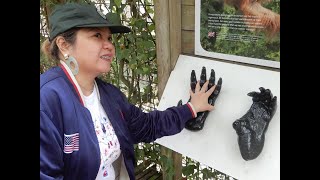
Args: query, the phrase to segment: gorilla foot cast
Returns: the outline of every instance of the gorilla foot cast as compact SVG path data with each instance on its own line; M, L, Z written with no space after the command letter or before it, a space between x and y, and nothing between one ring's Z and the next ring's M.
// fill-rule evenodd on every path
M263 148L265 139L265 134L267 130L269 124L277 108L277 97L272 95L271 91L262 87L259 87L260 92L252 92L248 93L248 96L251 96L253 103L248 111L239 119L233 122L233 126L238 136L238 142L241 154L244 160L250 160L254 159L259 156Z

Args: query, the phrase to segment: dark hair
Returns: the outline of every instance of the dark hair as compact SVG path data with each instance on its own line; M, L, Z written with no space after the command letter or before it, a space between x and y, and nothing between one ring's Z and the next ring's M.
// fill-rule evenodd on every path
M48 39L43 42L42 47L41 49L46 56L50 59L58 61L60 60L60 55L59 57L60 52L58 47L56 43L56 40L58 36L62 36L65 40L68 43L72 45L75 43L76 39L76 35L80 28L72 28L60 34L51 41Z

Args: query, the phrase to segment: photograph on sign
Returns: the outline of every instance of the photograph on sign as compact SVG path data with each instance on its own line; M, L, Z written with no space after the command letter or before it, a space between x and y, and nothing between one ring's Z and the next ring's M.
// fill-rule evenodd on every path
M198 55L204 56L259 65L277 68L280 68L280 0L263 0L259 1L241 0L201 0L200 3L195 3L195 54Z

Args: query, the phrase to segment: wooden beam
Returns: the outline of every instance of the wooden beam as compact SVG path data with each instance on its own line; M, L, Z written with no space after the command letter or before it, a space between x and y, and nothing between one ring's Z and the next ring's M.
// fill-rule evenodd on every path
M182 30L182 54L187 54L194 55L194 51L195 47L194 45L195 41L194 36L195 36L195 32L193 31Z
M178 153L174 151L172 151L173 165L174 163L173 167L174 165L175 174L173 178L175 180L181 180L182 178L182 154Z
M195 45L194 47L195 40L194 35L195 37L195 4L194 6L195 0L182 0L183 4L182 2L181 13L182 13L181 26L181 42L182 40L181 54L195 55L194 54Z
M167 176L169 175L165 172L162 172L163 178L163 180L181 180L182 178L182 155L170 149L163 146L160 147L161 153L161 155L163 155L167 157L168 159L172 159L173 160L173 164L174 174L173 176ZM167 169L166 168L162 163L163 169Z
M169 15L170 21L170 39L171 57L170 62L171 60L170 73L174 68L175 66L179 56L181 53L181 0L170 0L169 3L169 9L170 17ZM176 152L171 150L171 154L170 155L173 160L173 166L175 174L174 173L173 180L181 180L182 178L182 155Z
M182 11L181 28L184 30L193 30L194 32L195 28L195 6L186 5L182 5L181 11Z
M181 52L181 0L155 0L154 3L155 7L156 41L157 54L158 76L158 96L160 100L164 90L170 74L174 67ZM161 154L165 155L169 158L172 158L174 163L175 174L172 178L175 180L180 180L182 177L182 155L162 146L161 149ZM163 179L168 178L166 172L163 172Z
M195 3L195 0L182 0L182 5L193 5L194 7ZM196 3L201 3L199 1Z
M169 15L170 25L170 43L171 53L171 57L170 62L171 60L170 73L174 68L176 63L179 56L181 52L181 0L170 0L169 3L169 9L170 17Z
M155 16L155 23L156 41L156 45L158 73L158 97L160 100L164 90L171 71L171 65L170 60L171 56L170 51L170 31L169 20L170 22L169 13L169 0L154 0Z

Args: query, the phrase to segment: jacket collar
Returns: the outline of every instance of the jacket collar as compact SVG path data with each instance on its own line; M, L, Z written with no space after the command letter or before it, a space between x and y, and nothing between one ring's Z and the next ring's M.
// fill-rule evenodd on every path
M70 69L64 61L60 60L60 62L59 66L62 68L63 72L64 72L71 83L77 94L82 105L85 105L83 106L87 107L85 102L84 99L84 95L75 77L72 73ZM100 100L100 96L98 87L96 81L94 81L94 85L97 91L99 102Z

